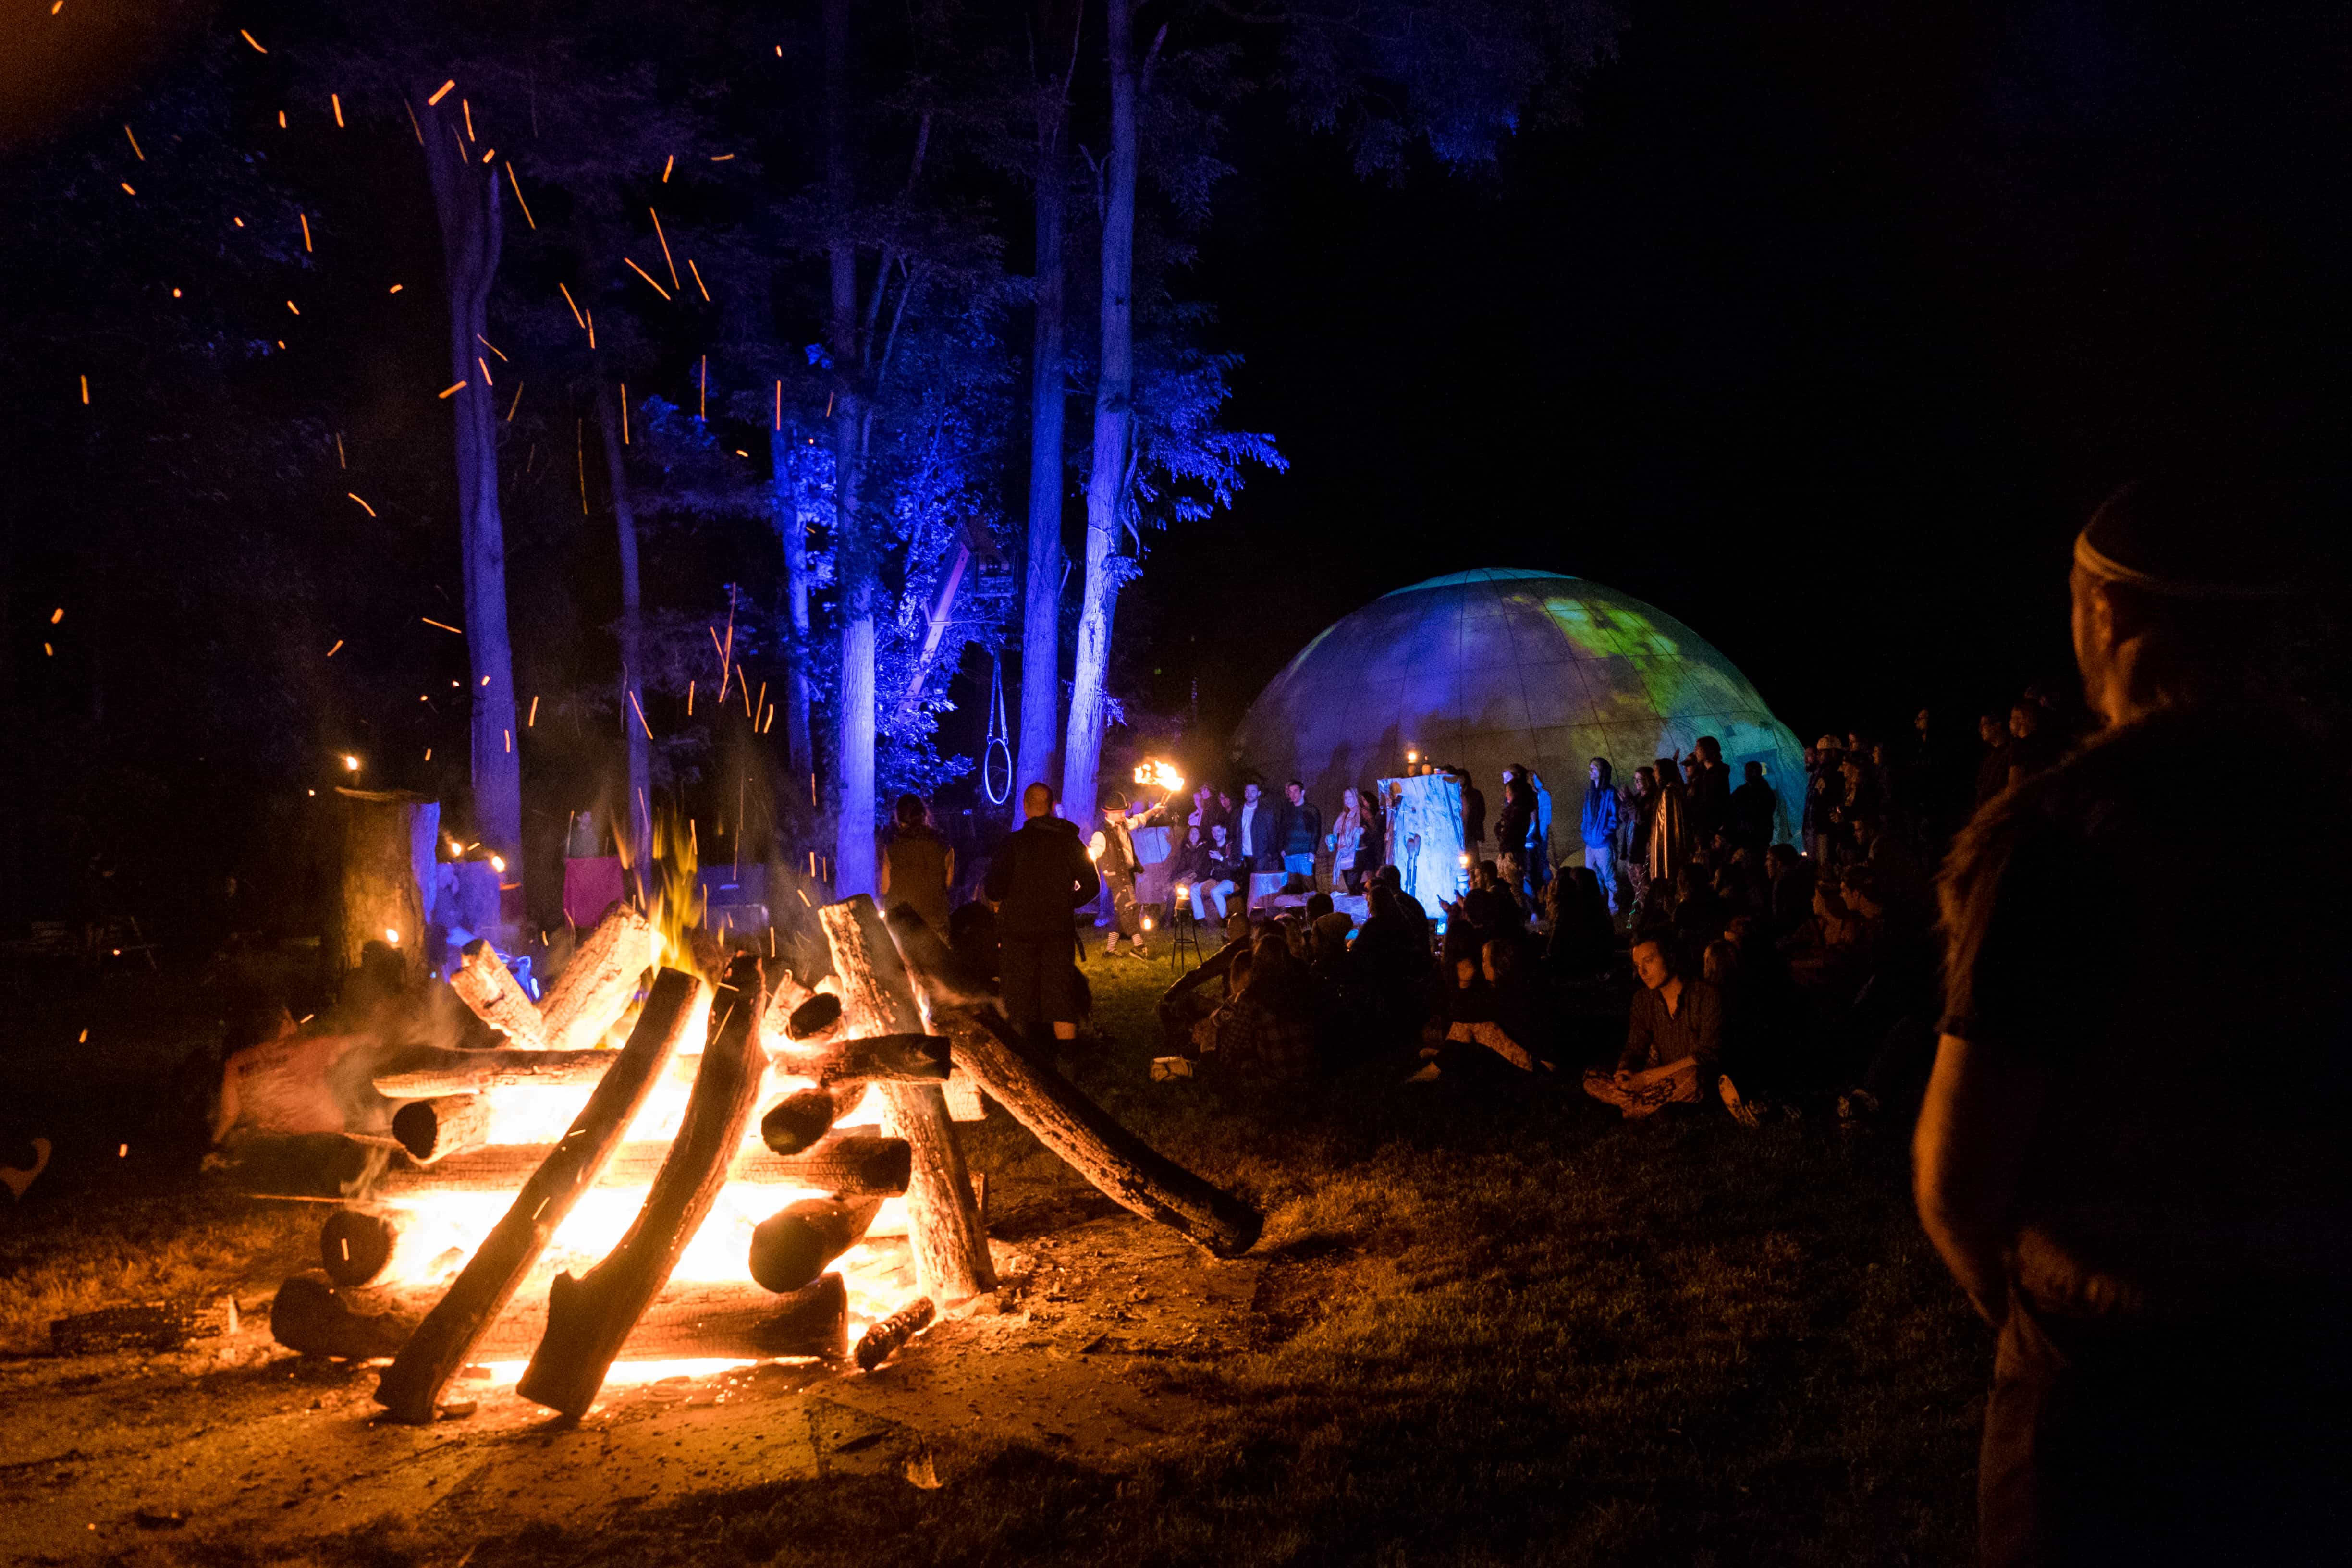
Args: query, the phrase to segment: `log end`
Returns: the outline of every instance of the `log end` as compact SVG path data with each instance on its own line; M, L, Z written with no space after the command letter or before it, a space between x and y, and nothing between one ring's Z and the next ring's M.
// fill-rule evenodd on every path
M835 1096L823 1089L806 1089L791 1095L766 1112L761 1123L761 1137L767 1147L780 1156L791 1157L808 1152L830 1131L838 1110Z

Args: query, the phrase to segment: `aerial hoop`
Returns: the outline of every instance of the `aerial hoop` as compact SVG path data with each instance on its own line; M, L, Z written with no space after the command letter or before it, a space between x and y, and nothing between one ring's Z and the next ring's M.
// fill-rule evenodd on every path
M1003 805L1010 797L1014 764L1009 736L1002 683L1001 655L992 654L991 710L987 740L982 760L982 781L984 794L992 805ZM998 754L1002 754L1002 783L997 782Z

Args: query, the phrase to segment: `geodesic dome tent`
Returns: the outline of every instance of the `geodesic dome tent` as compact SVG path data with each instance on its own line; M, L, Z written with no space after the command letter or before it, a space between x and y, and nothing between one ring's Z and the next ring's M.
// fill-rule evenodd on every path
M1515 762L1532 767L1554 797L1553 851L1565 856L1577 849L1577 815L1591 756L1608 756L1623 784L1633 768L1661 756L1687 752L1700 735L1717 736L1737 786L1749 760L1761 761L1783 807L1775 838L1796 838L1805 785L1801 744L1734 665L1686 626L1640 600L1591 581L1530 570L1484 569L1441 576L1392 592L1323 630L1268 686L1247 712L1234 740L1236 754L1275 784L1297 776L1328 814L1342 788L1406 773L1408 750L1426 762L1466 767L1487 799L1490 822L1501 805L1500 771Z

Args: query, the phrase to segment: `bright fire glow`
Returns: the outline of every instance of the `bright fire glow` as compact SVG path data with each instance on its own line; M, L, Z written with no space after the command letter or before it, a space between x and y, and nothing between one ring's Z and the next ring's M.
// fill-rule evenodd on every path
M604 1389L646 1384L673 1377L703 1378L759 1363L748 1361L710 1358L663 1361L615 1362L604 1380ZM490 1374L489 1382L496 1387L518 1383L529 1363L521 1361L496 1361L480 1363Z
M353 754L345 753L341 759L347 771L357 772L361 765L360 760Z
M1182 789L1185 782L1181 774L1169 763L1158 760L1149 760L1133 770L1133 782L1139 784L1171 792Z

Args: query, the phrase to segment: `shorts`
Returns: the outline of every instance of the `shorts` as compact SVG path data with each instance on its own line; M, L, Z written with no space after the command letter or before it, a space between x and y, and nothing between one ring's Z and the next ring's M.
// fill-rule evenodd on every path
M1044 1023L1076 1023L1080 1011L1078 980L1074 960L1074 941L1068 937L1037 940L1006 937L1000 942L1000 962L1004 1011L1015 1026Z

